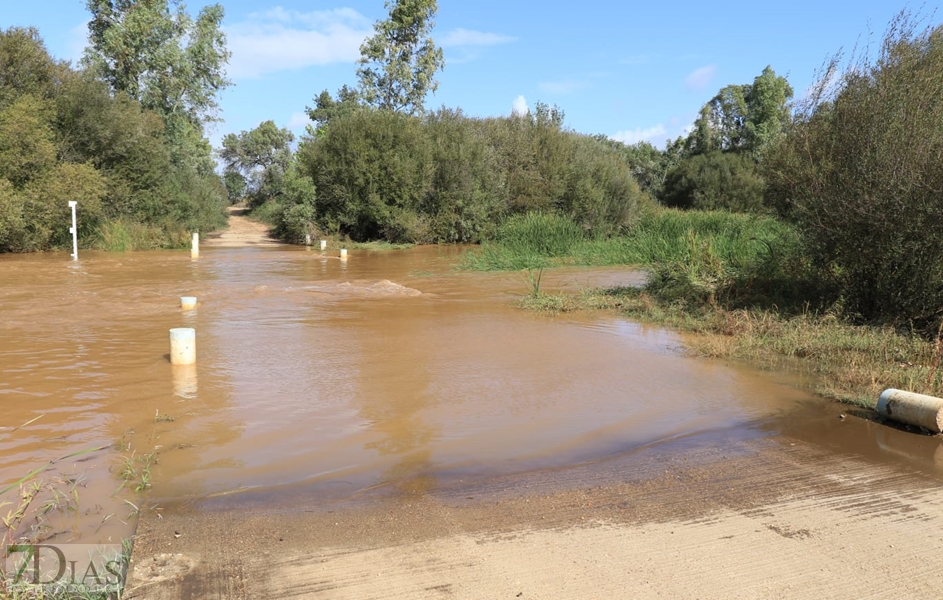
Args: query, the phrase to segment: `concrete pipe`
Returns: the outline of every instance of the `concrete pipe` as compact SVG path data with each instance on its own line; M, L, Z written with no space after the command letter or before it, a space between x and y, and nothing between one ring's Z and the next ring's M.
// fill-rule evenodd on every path
M887 389L880 395L877 405L877 411L885 417L898 422L919 427L935 433L943 433L943 399L925 395L894 389Z
M169 330L170 336L170 353L171 363L175 365L188 365L196 363L196 352L195 329L191 328L173 328Z

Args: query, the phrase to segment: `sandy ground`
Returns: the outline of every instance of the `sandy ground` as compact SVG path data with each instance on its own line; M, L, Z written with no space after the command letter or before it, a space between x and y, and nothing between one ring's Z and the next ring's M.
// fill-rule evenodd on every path
M807 442L778 438L626 456L574 467L474 482L460 481L445 485L403 483L351 502L327 504L302 490L276 498L258 497L161 507L142 516L132 562L129 598L744 598L864 598L943 597L943 491L936 476L850 456L837 456Z
M232 206L228 208L229 217L228 222L229 228L223 231L207 234L201 242L203 246L214 247L231 247L268 246L281 245L279 241L271 237L269 227L264 224L253 221L244 216L245 208Z

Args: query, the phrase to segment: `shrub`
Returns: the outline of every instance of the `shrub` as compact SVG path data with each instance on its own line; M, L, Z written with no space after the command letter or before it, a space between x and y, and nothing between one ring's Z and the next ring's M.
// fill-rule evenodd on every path
M669 207L705 210L728 210L734 212L758 212L763 210L764 181L758 172L755 162L745 154L715 151L685 159L667 174L661 196L662 202Z
M943 138L943 26L919 30L910 16L902 12L889 28L876 61L860 58L839 75L836 61L831 62L807 102L799 107L796 121L783 142L770 154L765 170L769 182L768 201L782 213L795 221L806 235L814 258L822 276L834 282L843 295L846 312L863 320L909 326L934 334L943 313Z

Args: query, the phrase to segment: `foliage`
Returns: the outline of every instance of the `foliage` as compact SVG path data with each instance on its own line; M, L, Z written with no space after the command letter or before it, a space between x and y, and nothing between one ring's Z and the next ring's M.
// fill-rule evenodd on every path
M360 96L359 92L345 85L337 92L337 98L332 98L328 90L323 90L315 100L315 108L306 107L306 113L310 120L316 123L318 130L329 125L332 120L348 115L352 112L361 108Z
M401 111L410 114L422 114L424 98L430 92L434 93L438 85L434 75L443 67L444 62L442 50L436 46L430 35L437 10L437 0L387 0L384 6L390 10L386 20L376 22L374 26L375 35L367 39L360 47L361 57L357 73L360 85L360 94L366 104L384 110Z
M40 100L50 100L55 96L56 90L62 78L68 71L66 64L54 60L48 53L38 31L34 28L12 27L5 31L0 30L0 109L3 109L20 97L28 95Z
M183 4L167 0L152 0L145 2L130 0L87 0L87 7L92 15L88 25L90 46L86 50L84 61L103 77L115 91L120 91L166 118L172 115L183 115L195 126L213 118L218 107L217 94L230 84L223 73L230 54L225 46L225 36L221 29L224 12L222 6L216 4L203 7L195 21L188 15Z
M623 265L647 266L670 263L690 264L709 245L710 253L720 261L744 272L757 273L761 264L772 269L768 277L800 277L803 266L801 241L792 227L774 218L717 211L683 211L663 209L644 213L637 224L620 236L604 237L582 235L577 227L564 227L555 220L547 222L548 217L515 217L499 230L495 240L483 243L480 251L466 254L463 258L462 268L478 270L512 270L565 264L590 266ZM802 289L802 285L788 285L781 296ZM785 280L778 280L774 285L780 285Z
M875 61L861 55L840 74L837 59L830 61L808 100L799 107L795 125L767 162L765 170L769 185L769 201L783 214L794 220L808 237L811 251L822 276L840 288L846 313L864 320L908 327L934 334L943 315L943 220L943 54L943 27L921 28L910 14L902 13L891 23Z
M389 111L358 111L333 123L323 138L303 143L298 155L302 172L312 178L318 191L318 212L326 230L343 231L358 241L383 238L392 241L430 241L425 220L419 212L432 175L432 167L429 144L425 143L419 119Z
M0 251L32 251L69 246L67 201L78 200L78 237L82 246L99 245L100 233L118 220L131 228L136 224L162 238L161 244L174 244L180 228L209 229L221 224L224 191L218 177L197 158L174 164L174 147L164 118L121 92L113 93L106 84L89 73L72 71L67 65L53 61L34 30L12 29L0 32L0 202ZM188 143L197 150L206 141L198 135Z
M717 150L746 152L756 157L760 157L769 145L778 139L790 118L788 103L793 95L793 90L785 78L777 76L768 65L752 84L726 86L702 108L689 137L693 153L702 154Z
M242 177L242 183L253 204L260 204L278 191L272 189L271 182L281 176L285 171L291 159L290 145L294 140L294 135L287 129L278 128L273 121L269 120L262 123L253 130L227 134L222 141L222 148L219 153L224 163L226 175L232 182L227 181L227 190L231 190L230 185L238 186L241 181L231 176L238 175Z
M351 235L354 240L382 239L393 242L463 242L484 240L510 215L534 211L565 216L583 231L595 235L609 235L631 225L640 210L643 196L618 150L603 142L562 129L563 112L540 103L532 114L479 120L445 108L420 118L389 111L359 110L337 118L317 135L304 137L297 153L298 171L312 180L317 190L314 213L319 229Z
M685 159L667 174L660 198L666 206L685 209L716 210L729 210L735 212L757 212L763 210L764 181L751 158L739 154L715 151L707 154L701 154Z

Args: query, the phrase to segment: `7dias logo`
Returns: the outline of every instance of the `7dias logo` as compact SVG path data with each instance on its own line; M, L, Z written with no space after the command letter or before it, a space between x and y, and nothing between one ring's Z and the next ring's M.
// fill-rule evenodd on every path
M127 560L120 545L72 544L11 544L6 547L3 576L3 586L8 591L41 587L44 591L65 592L119 593L127 570Z

